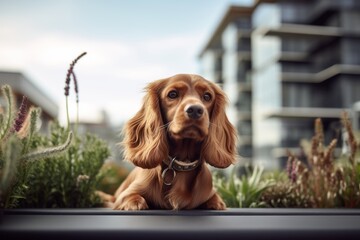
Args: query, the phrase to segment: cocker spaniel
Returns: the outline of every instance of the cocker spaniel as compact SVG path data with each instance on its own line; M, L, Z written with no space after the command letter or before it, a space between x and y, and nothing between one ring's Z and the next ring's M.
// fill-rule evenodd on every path
M142 108L136 114L133 118L129 120L124 129L125 137L123 142L124 146L124 157L136 166L120 186L113 197L112 209L127 210L156 209L208 209L223 210L226 206L224 202L214 189L212 183L212 176L207 164L217 168L225 168L236 162L236 130L229 121L225 113L225 108L227 101L225 93L215 84L197 75L179 74L172 77L152 82L147 86Z

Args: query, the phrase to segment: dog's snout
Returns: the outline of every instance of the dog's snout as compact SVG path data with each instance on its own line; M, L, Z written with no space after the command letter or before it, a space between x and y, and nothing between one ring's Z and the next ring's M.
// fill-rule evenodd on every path
M198 119L202 116L204 112L204 108L202 106L198 105L189 105L185 110L185 111L187 114L189 118L194 119Z

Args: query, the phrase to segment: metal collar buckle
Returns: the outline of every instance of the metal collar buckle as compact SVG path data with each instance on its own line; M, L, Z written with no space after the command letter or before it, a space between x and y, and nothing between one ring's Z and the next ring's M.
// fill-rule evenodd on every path
M198 167L200 163L199 159L189 163L188 162L184 162L176 160L176 157L172 158L169 155L168 159L169 157L170 162L168 162L165 160L163 160L164 163L169 166L163 170L161 175L165 185L170 186L173 182L176 176L176 171L191 171ZM166 177L165 175L171 170L172 172L171 181L166 181L165 178Z
M174 180L176 176L176 173L174 169L173 168L173 164L176 158L174 157L170 162L168 166L168 167L163 170L161 175L164 183L165 185L170 186ZM166 183L165 177L166 173L170 170L172 171L172 177L171 181L167 182Z

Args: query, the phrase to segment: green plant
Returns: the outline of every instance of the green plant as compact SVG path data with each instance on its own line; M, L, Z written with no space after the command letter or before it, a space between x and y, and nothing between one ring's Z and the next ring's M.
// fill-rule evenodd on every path
M339 187L338 192L338 197L337 202L342 206L351 208L360 207L360 165L356 158L358 154L359 143L354 134L351 123L346 112L344 112L343 116L342 121L347 133L346 141L349 147L348 156L348 161L343 164L343 166L339 166L336 171L334 177L337 179Z
M96 187L101 179L103 175L99 173L102 166L105 160L109 155L109 151L105 142L99 139L95 135L87 134L81 137L75 137L73 143L68 149L65 154L35 162L29 171L28 178L29 189L27 190L24 198L20 199L19 203L19 207L51 208L57 207L76 208L97 206L101 201L95 194ZM52 123L50 129L50 137L39 135L36 136L34 141L41 146L56 145L61 142L67 131L57 123Z
M72 140L72 132L68 132L65 139L55 145L39 148L34 144L34 136L36 132L37 121L40 115L40 110L32 107L27 115L27 99L24 97L18 113L15 118L14 110L15 108L14 97L10 86L4 85L1 90L7 101L7 111L0 114L1 115L0 136L0 177L1 181L0 186L0 203L1 207L13 207L17 205L18 201L24 197L29 187L27 183L30 171L34 163L45 158L55 156L65 151L69 146Z
M289 152L287 168L288 181L278 182L276 185L264 192L262 199L268 207L306 207L321 208L344 207L352 208L356 207L360 207L360 167L355 158L358 147L350 122L345 112L342 117L342 121L348 136L346 140L348 144L349 148L347 161L342 161L336 162L334 158L334 152L337 142L336 140L332 140L328 147L325 147L324 139L323 126L320 119L316 119L315 124L315 134L311 141L311 144L307 144L303 145L306 156L306 163L300 161L295 155Z
M114 195L116 191L120 185L125 179L129 173L129 170L124 167L113 161L106 161L102 167L100 171L101 173L104 177L99 181L97 186L96 189L109 194Z
M70 120L68 108L68 98L69 94L71 77L73 78L74 85L74 89L76 96L77 114L76 119L76 129L79 122L79 97L78 84L76 76L74 72L74 67L75 65L79 60L81 58L87 54L85 51L76 58L72 61L67 72L66 77L64 91L64 93L66 101L67 124L69 130L70 124Z
M260 199L261 195L267 188L271 187L274 183L273 179L262 179L264 169L259 166L255 166L251 172L247 167L247 174L241 176L241 178L236 175L236 167L233 168L227 180L225 177L221 177L217 174L214 174L214 180L213 178L214 185L217 191L224 200L228 207L236 208L261 207L265 206L265 203Z
M7 101L8 107L6 112L0 114L0 145L0 175L1 179L0 198L1 207L9 208L20 207L90 207L95 206L101 201L95 194L96 187L104 175L100 170L104 162L109 155L109 150L106 143L94 135L77 136L76 130L74 137L70 128L69 116L67 107L68 124L66 128L62 127L56 122L51 123L48 136L37 133L37 121L40 116L40 109L33 108L26 114L25 100L20 108L17 118L15 118L12 92L10 86L4 86L3 91ZM66 76L65 88L66 106L68 106L68 99L70 84L70 75L74 81L77 106L78 104L78 87L75 75L73 71L75 63L87 53L83 53L72 62ZM77 130L78 117L75 125Z
M264 202L264 206L270 208L307 208L312 207L312 203L309 195L303 195L302 191L295 185L295 187L288 179L284 179L280 181L276 181L276 183L265 190L262 194L260 200Z

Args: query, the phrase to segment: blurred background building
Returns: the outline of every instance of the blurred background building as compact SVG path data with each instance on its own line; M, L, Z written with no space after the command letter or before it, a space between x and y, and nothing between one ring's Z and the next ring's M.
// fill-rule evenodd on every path
M39 107L42 109L41 124L41 131L47 131L48 123L53 120L57 119L58 115L59 108L57 104L47 95L42 91L28 78L20 72L12 71L0 71L0 86L3 86L5 84L10 85L12 89L14 94L16 104L19 108L21 102L24 95L28 98L28 109L31 106ZM5 100L0 93L0 106L7 107Z
M321 0L256 0L252 7L230 6L199 55L203 75L222 85L229 96L231 104L228 112L230 119L238 129L240 141L238 146L240 155L252 163L260 163L271 170L285 165L286 149L299 150L299 139L312 139L315 118L319 117L323 120L326 142L335 137L341 139L341 125L339 119L342 111L352 109L355 103L360 100L360 10L360 1L348 0L339 1Z

